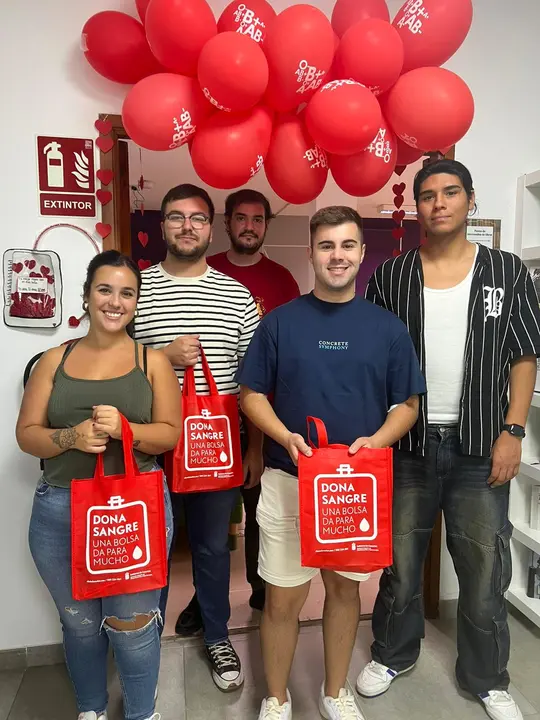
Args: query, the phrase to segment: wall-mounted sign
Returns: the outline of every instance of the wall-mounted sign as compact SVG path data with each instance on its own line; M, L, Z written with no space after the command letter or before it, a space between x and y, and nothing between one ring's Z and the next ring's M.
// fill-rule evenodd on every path
M467 224L467 240L478 243L490 248L500 248L501 221L499 219L495 220L491 219L478 219L468 219Z
M88 139L37 136L37 145L40 214L47 216L92 217L96 216L94 149L93 140Z

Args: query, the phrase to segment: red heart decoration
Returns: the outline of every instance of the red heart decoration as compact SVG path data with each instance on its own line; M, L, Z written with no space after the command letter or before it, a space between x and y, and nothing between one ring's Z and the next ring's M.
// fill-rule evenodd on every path
M398 209L401 208L404 202L404 197L401 195L396 195L394 199L394 204Z
M111 132L112 128L112 122L104 120L98 119L95 123L95 127L101 135L107 135Z
M40 268L40 272L45 276L49 275L50 271L50 268L46 266L42 265Z
M400 250L398 249L394 249L392 254L394 258L398 257L402 254Z
M145 232L140 231L138 234L138 239L142 246L146 247L149 241L149 237L147 233Z
M142 271L152 266L152 262L148 260L140 259L138 262L138 266L141 271Z
M103 240L104 239L111 233L112 229L111 225L98 222L95 227L96 230Z
M42 275L39 273L35 272L31 272L29 276L35 278L42 278Z
M23 267L23 263L19 262L18 263L14 263L12 266L12 270L17 274L18 274L22 271Z
M404 228L402 227L399 227L392 229L392 235L395 240L401 240L404 234Z
M396 166L394 170L395 173L399 176L401 176L406 169L406 165L401 165L403 166Z
M53 275L49 275L48 274L47 279L48 284L52 285L54 282L54 277Z
M69 327L73 328L77 328L80 324L80 320L74 316L70 316L68 320L68 323Z
M406 184L402 182L402 183L393 185L392 189L395 195L402 195L405 190L406 186Z
M112 149L114 145L114 140L110 137L100 137L96 140L96 144L99 149L105 153L107 153Z
M400 223L404 220L405 216L405 212L402 210L398 210L400 211L394 211L392 215L393 220L397 223L399 224Z
M114 172L110 169L101 169L97 171L97 176L103 185L107 186L112 180L114 176Z
M96 193L97 198L100 203L104 206L106 205L111 201L112 197L112 193L108 190L98 189Z

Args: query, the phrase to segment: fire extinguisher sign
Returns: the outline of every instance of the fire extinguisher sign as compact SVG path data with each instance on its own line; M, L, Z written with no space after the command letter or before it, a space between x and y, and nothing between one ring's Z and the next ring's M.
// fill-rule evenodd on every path
M39 191L40 214L45 216L72 217L96 217L94 149L94 142L90 139L37 136L37 156Z

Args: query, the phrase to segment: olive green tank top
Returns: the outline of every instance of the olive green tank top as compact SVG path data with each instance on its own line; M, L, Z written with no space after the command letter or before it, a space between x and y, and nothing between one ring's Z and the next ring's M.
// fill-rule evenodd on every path
M64 367L65 361L77 343L73 343L67 349L56 371L48 406L48 420L50 428L59 429L73 427L93 416L93 407L99 405L108 405L116 407L130 422L141 424L150 423L152 415L153 389L139 362L139 345L134 342L134 368L124 376L103 380L90 380L74 378L66 374ZM97 456L74 449L44 461L44 478L50 485L67 488L73 479L90 478L94 475ZM120 441L110 439L103 455L106 475L123 473L124 467L122 445ZM139 469L143 472L151 470L155 466L156 457L135 451L135 455ZM146 348L143 348L144 363L146 367Z

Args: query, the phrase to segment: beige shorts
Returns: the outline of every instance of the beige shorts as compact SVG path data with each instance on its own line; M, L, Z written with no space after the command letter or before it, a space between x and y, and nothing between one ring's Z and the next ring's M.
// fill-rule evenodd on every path
M260 541L259 550L258 571L261 578L270 584L280 587L295 587L305 584L315 577L320 572L317 568L302 567L300 557L299 513L298 508L298 479L280 470L266 468L261 479L261 495L257 511ZM369 574L338 572L339 575L358 582L368 580Z

